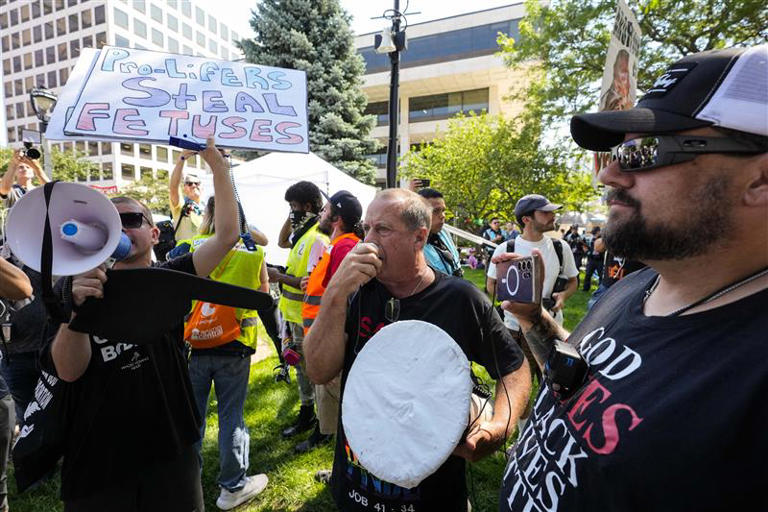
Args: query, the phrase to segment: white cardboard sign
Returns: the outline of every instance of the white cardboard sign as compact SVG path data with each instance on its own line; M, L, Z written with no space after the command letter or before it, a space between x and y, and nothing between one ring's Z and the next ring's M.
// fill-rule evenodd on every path
M301 71L142 50L106 46L91 59L89 68L80 83L68 82L67 87L79 88L70 105L61 105L66 111L63 132L66 136L84 137L90 140L126 140L168 144L171 137L204 144L207 137L213 134L219 147L308 153L306 74Z

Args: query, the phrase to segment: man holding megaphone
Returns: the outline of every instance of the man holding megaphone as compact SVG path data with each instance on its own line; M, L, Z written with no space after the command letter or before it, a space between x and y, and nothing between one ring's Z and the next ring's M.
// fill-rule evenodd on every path
M179 317L177 326L160 337L141 344L102 338L73 330L63 322L43 354L43 364L73 391L65 444L61 491L66 511L116 510L135 511L142 510L184 511L203 510L200 470L194 446L199 437L200 418L195 405L183 350L183 318ZM234 245L239 237L237 208L232 184L228 175L229 165L210 138L202 155L212 171L216 204L215 234L194 252L157 266L206 277ZM114 269L138 269L152 266L151 254L160 234L146 206L129 197L113 198L124 231L132 245L129 255L115 264ZM105 266L96 268L71 279L71 319L77 318L78 308L89 298L102 299L107 278ZM126 324L148 320L116 315L115 322ZM137 300L156 301L157 308L163 308L163 302L146 290L145 297Z

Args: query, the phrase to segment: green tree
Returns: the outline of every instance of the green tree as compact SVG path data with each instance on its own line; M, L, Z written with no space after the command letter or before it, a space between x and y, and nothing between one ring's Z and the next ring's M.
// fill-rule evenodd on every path
M167 173L156 178L149 176L144 176L139 180L132 183L124 187L117 193L109 194L109 197L126 196L136 199L147 205L152 212L170 216L169 189L169 178Z
M546 122L561 123L575 113L597 110L602 76L616 8L616 0L553 0L543 7L538 0L526 0L526 16L519 23L520 38L516 40L501 34L499 41L507 63L514 68L537 62L547 75L536 89L518 91L517 96L529 99L536 93ZM638 59L638 97L647 89L669 64L687 54L713 49L763 43L768 37L768 11L763 0L691 0L684 2L669 0L629 0L629 4L637 17L642 32L641 49Z
M310 149L333 165L364 182L373 183L375 178L375 167L365 156L375 151L378 143L369 136L376 119L371 115L363 115L368 101L361 89L364 64L361 56L356 53L349 24L351 18L340 6L338 0L262 0L254 11L250 24L256 33L253 39L237 42L250 63L303 70L307 73L309 133Z
M447 130L431 144L422 146L419 151L409 153L404 162L402 170L405 177L413 178L418 177L430 178L434 186L444 194L448 208L459 221L458 227L473 230L472 221L496 215L509 219L514 219L514 205L521 196L530 193L542 193L554 202L560 202L573 209L579 209L595 195L588 174L571 170L565 163L568 159L564 149L553 148L548 151L539 151L541 124L532 110L527 114L511 120L485 114L450 119Z

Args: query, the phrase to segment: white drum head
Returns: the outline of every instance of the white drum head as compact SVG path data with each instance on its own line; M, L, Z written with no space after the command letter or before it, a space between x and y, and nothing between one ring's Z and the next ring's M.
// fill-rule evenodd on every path
M469 361L456 342L439 327L422 321L411 320L394 323L383 328L370 339L359 353L348 375L342 403L342 420L348 443L363 467L378 478L405 488L413 488L439 468L462 440L470 410L471 381Z

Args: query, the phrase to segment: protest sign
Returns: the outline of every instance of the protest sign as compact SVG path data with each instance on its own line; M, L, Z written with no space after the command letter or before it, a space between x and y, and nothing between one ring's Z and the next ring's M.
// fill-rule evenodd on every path
M638 68L637 59L640 50L641 32L639 25L635 16L624 0L617 0L617 7L615 20L607 53L601 88L601 94L599 104L599 111L614 110L625 110L630 109L634 106L636 99L636 89ZM595 154L595 174L609 162L608 155Z
M79 88L66 117L63 132L65 136L79 136L93 140L134 141L168 144L171 137L203 144L208 136L215 135L217 145L222 147L308 153L306 74L301 71L142 50L105 46L93 59L83 81L75 86Z
M75 65L71 71L65 87L60 93L44 135L49 141L78 140L83 140L83 137L64 134L64 126L74 110L74 105L81 90L85 79L100 51L92 48L83 48ZM111 142L115 139L96 136L89 136L88 141L106 141Z

